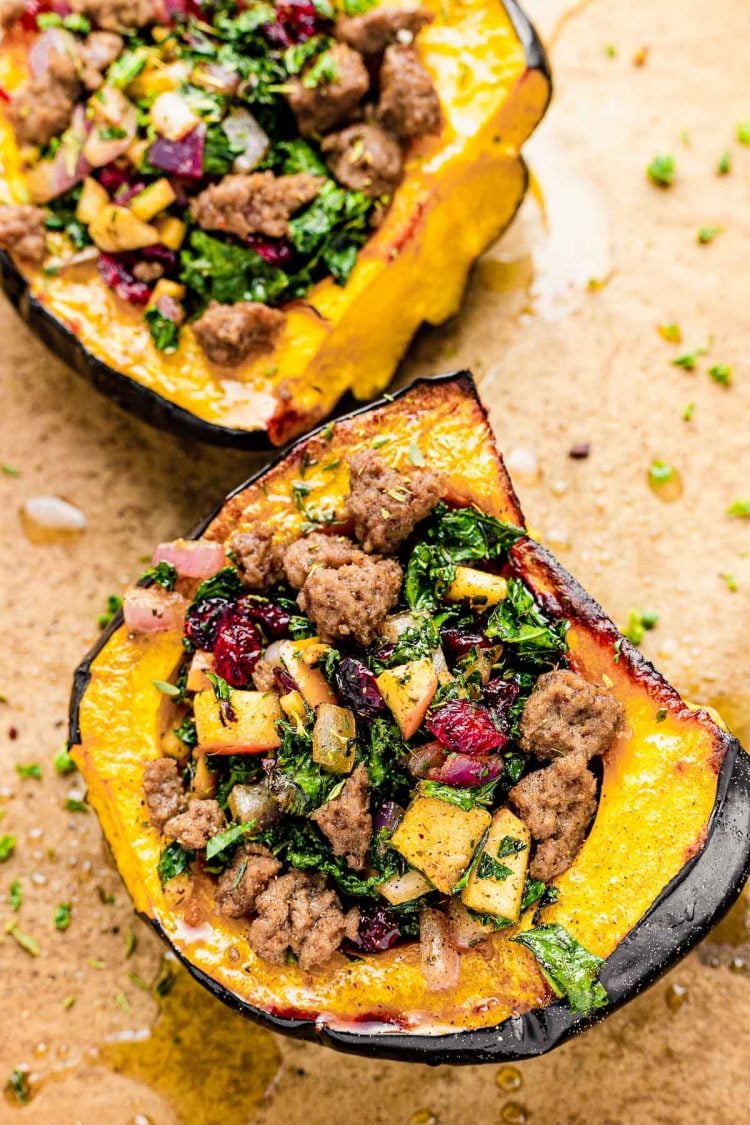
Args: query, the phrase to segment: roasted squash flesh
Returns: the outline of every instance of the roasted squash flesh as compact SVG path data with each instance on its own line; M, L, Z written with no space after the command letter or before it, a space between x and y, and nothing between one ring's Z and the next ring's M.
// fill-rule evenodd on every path
M40 270L27 271L30 293L75 336L88 354L130 379L132 395L119 382L119 399L139 410L138 390L153 392L199 422L239 432L238 443L245 434L266 434L272 443L281 444L326 416L345 391L365 400L385 387L416 329L424 320L436 325L457 311L470 265L511 219L525 192L526 172L518 151L543 114L550 95L549 79L539 59L530 61L502 0L427 0L436 20L419 35L419 51L439 93L444 119L441 133L416 140L409 150L404 179L382 224L367 242L345 287L329 279L318 283L303 300L285 306L286 323L275 350L229 370L210 364L189 327L176 354L166 355L155 349L140 310L127 306L105 286L91 262L51 277ZM6 173L0 202L24 202L27 195L12 130L0 113L0 156ZM14 31L0 57L0 86L11 93L24 78L26 45ZM104 249L120 249L120 215L97 218ZM138 221L147 229L153 210L145 202ZM98 367L98 382L107 379Z
M249 952L239 923L213 915L198 931L185 926L174 885L161 888L156 870L160 851L160 834L144 825L142 790L143 761L160 755L160 698L152 681L170 679L182 653L178 632L135 638L121 625L110 635L86 670L86 683L74 710L80 727L73 755L87 782L90 797L137 909L159 927L177 951L236 1005L278 1013L303 1014L344 1030L363 1017L393 1024L392 1030L442 1031L495 1026L512 1014L543 1006L555 999L530 952L511 939L532 923L527 910L517 925L493 934L491 959L471 950L462 957L458 985L443 992L428 992L420 969L418 946L406 945L352 962L337 956L322 970L307 975L294 965L272 966ZM570 665L589 681L606 685L626 709L626 727L605 759L601 797L593 827L571 868L555 881L559 901L541 909L542 924L561 923L588 951L607 958L704 842L717 791L717 775L730 740L706 710L690 708L617 632L605 615L544 550L528 538L513 547L514 565L551 614L569 619ZM203 534L218 540L259 520L271 521L281 534L299 531L304 516L294 504L293 488L303 456L309 465L307 502L318 510L341 513L348 482L346 459L378 438L379 452L394 465L405 465L416 447L428 465L445 472L452 499L522 525L521 510L468 376L418 385L391 402L345 420L311 437L226 502ZM424 892L420 877L407 898ZM340 466L324 472L322 465L340 461ZM481 838L485 825L470 828Z

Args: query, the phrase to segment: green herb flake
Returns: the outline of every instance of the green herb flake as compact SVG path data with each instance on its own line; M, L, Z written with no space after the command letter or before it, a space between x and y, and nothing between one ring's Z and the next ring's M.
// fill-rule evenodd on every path
M723 228L719 227L703 227L698 230L696 237L697 242L702 245L707 245L714 241L717 236L722 233Z
M652 486L659 487L669 482L675 475L675 468L671 465L659 459L655 459L651 463L648 470L649 481Z
M217 674L210 672L206 674L213 687L214 693L217 700L225 702L231 701L234 690L224 678Z
M153 680L152 682L155 688L163 695L174 698L180 696L181 692L179 687L173 684L160 680Z
M501 882L508 878L512 873L512 869L491 856L486 851L481 854L476 870L476 874L478 878L489 879L494 881Z
M159 309L156 304L146 310L144 317L156 349L167 355L174 354L177 350L179 345L180 327L177 321L165 316Z
M584 1015L608 1004L608 995L598 979L604 963L603 959L588 951L563 927L557 924L548 924L523 932L512 940L523 945L533 953L543 974L557 995L566 999L573 1011Z
M117 613L122 609L123 601L121 596L113 594L108 594L106 602L106 609L96 617L96 621L97 627L101 630L107 628Z
M8 899L11 910L15 913L19 911L23 903L23 896L22 885L19 879L15 879L11 883L9 888Z
M42 780L42 775L41 768L38 763L27 763L29 764L15 763L15 770L19 777L25 779Z
M178 842L173 841L162 851L157 869L162 886L172 879L186 872L194 858L194 852L184 849Z
M115 1005L119 1008L126 1014L130 1014L132 1009L129 1001L124 992L120 991L115 995L114 1000Z
M657 626L659 619L659 614L652 611L637 609L631 609L629 613L627 627L623 629L624 635L635 645L640 645L644 638L645 632L653 630Z
M683 369L691 371L695 369L699 358L707 354L707 348L699 348L689 352L685 353L672 360L672 365Z
M750 497L742 497L733 501L727 509L727 515L733 518L750 518Z
M65 799L63 806L66 811L74 813L87 814L88 812L88 807L84 801L71 797Z
M62 1002L62 1006L63 1010L69 1010L75 1005L77 997L73 993L64 998Z
M732 155L730 150L725 150L720 157L716 166L716 171L717 175L722 176L728 175L732 169Z
M63 746L53 758L53 763L56 773L61 776L69 775L77 770L75 763L71 757L67 746Z
M61 903L55 909L53 916L53 922L56 929L65 932L69 927L72 920L72 905L69 903Z
M126 934L125 939L125 958L128 959L135 953L137 946L137 938L135 932L131 929L129 929Z
M682 342L682 332L680 326L676 322L657 325L657 330L662 339L669 343L677 344Z
M675 179L676 167L676 163L674 157L669 154L662 154L654 157L647 169L647 175L650 181L655 185L661 188L666 188L671 187Z
M728 388L731 385L733 376L733 370L731 365L719 364L710 367L708 373L715 383Z
M0 835L0 862L5 862L12 856L17 844L17 839L15 835L9 834Z
M618 56L618 48L613 44L606 44L604 50L604 52L607 58L613 59Z
M171 564L161 560L157 565L149 568L142 574L140 582L149 580L155 584L161 586L168 591L173 591L178 577L176 568Z
M656 713L655 720L657 723L661 723L665 721L668 716L668 712L667 708L659 708Z
M739 588L736 577L731 573L724 572L720 576L724 581L727 588L733 592L737 592Z
M38 957L41 952L41 948L37 940L19 929L14 921L8 921L5 926L5 932L14 939L21 949L32 957Z
M255 820L246 823L232 826L208 840L206 848L206 859L210 860L220 855L227 849L239 842L243 837L250 833L255 826Z
M688 422L692 420L695 410L696 406L696 402L689 402L685 407L682 413L682 421Z
M24 1105L28 1104L31 1098L31 1093L28 1073L17 1066L11 1072L6 1087L8 1092L20 1105Z
M4 475L13 478L17 478L21 476L21 470L15 466L4 462L0 467Z
M739 124L736 130L736 137L739 143L745 146L750 146L750 120Z

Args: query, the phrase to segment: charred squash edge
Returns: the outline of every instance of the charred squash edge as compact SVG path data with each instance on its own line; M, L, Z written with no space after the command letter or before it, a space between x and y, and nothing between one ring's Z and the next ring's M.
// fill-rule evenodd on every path
M181 437L224 447L239 448L254 452L275 451L281 443L272 443L267 430L249 430L224 426L204 420L107 364L87 351L74 332L55 316L32 294L24 276L7 253L0 251L0 286L23 320L42 342L101 393L148 424ZM547 80L548 97L539 117L545 113L552 94L552 77L544 47L533 25L515 0L501 0L526 56L527 72L536 71ZM336 418L351 409L355 399L347 392L332 413ZM519 155L524 177L523 191L519 196L516 211L523 201L528 183L528 170Z
M314 1018L270 1013L244 1002L176 951L178 958L197 981L230 1008L271 1030L302 1039L317 1041L346 1053L431 1064L468 1064L519 1060L544 1054L605 1017L648 987L699 942L738 897L750 872L750 759L735 737L716 727L717 792L703 847L662 890L652 906L607 959L601 978L611 1000L608 1006L585 1017L575 1014L562 1002L507 1019L496 1027L433 1035L340 1031L319 1026ZM522 543L518 559L524 567L524 576L551 612L573 614L593 635L614 643L620 635L601 607L545 549L532 541ZM634 646L623 640L620 653L629 674L648 687L655 700L674 706L681 698ZM75 672L69 715L69 735L72 745L80 741L79 708L89 682L91 664L123 621L119 614ZM461 371L420 380L394 395L348 413L344 421L384 407L421 386L455 383L477 398L472 374ZM246 489L321 430L320 426L231 492L191 534L200 536L230 499ZM142 916L167 944L168 939L158 921Z

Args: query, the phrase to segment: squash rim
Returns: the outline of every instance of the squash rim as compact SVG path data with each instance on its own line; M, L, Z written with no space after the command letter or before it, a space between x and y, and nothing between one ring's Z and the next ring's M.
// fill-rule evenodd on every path
M197 967L172 944L158 920L139 912L197 982L231 1009L273 1032L320 1043L349 1054L417 1063L467 1065L489 1062L517 1061L545 1054L602 1020L652 984L682 958L706 935L738 898L750 873L750 758L736 737L716 726L716 754L720 761L715 802L706 829L705 844L663 888L647 911L606 960L600 977L609 995L609 1004L584 1016L572 1012L563 1000L507 1019L496 1026L433 1035L403 1032L335 1030L301 1014L282 1014L252 1006ZM553 578L564 605L597 631L618 631L602 608L549 551L529 540L536 562ZM75 670L70 701L68 738L72 745L81 742L79 709L89 683L91 665L124 620L120 611ZM470 371L461 370L420 378L394 393L337 417L342 422L383 408L422 386L459 383L473 396L483 414L487 415ZM199 537L233 497L246 490L325 428L326 422L299 438L227 494L186 537ZM665 697L679 694L634 645L626 641L620 650L632 675L650 684Z
M142 421L187 440L197 440L217 447L234 448L257 453L269 452L289 447L289 443L278 445L273 443L266 428L254 430L222 425L202 418L106 363L87 350L73 330L57 317L34 295L22 272L7 252L0 250L0 288L32 332L47 348L87 381L99 392ZM525 54L527 72L537 71L546 79L547 95L535 128L544 117L552 96L552 75L546 51L534 25L516 0L500 0ZM528 168L520 153L516 157L522 169L524 188L503 230L512 222L525 197L529 181ZM356 400L348 390L327 418L338 418L352 411Z

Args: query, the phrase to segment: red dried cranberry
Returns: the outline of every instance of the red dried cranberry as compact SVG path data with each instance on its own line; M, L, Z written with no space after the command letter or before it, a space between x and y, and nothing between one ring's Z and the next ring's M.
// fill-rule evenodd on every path
M360 909L360 919L358 933L352 944L358 949L366 953L375 953L382 952L392 947L401 937L398 921L394 913L388 907L369 903L363 905Z
M269 265L282 267L288 264L293 256L293 250L290 244L284 239L268 239L258 235L249 235L246 240L246 245L253 250Z
M385 710L385 704L376 681L376 677L363 662L354 657L345 656L340 660L334 676L334 685L341 702L353 711L356 716L364 720L373 720Z
M114 196L116 192L129 183L130 177L128 172L119 167L115 164L109 164L100 169L99 174L99 181L111 196Z
M447 703L430 714L425 723L426 728L445 746L450 750L471 755L482 755L494 750L502 749L508 741L508 735L498 730L488 709L479 704L463 700L455 700Z
M289 673L284 668L276 668L274 673L276 681L282 693L285 694L297 690L297 684Z
M115 255L101 253L99 259L99 272L105 283L121 298L135 305L145 305L149 300L152 290L150 286L143 282L137 280L130 271L126 264Z
M506 721L510 709L515 702L519 694L520 688L516 681L497 678L489 682L483 689L483 700L490 708L496 720L502 717Z
M247 614L243 605L236 604L229 607L220 620L213 651L215 671L232 687L239 688L247 686L252 673L260 658L262 650L262 641L258 630Z
M43 0L26 0L25 9L18 22L21 28L26 31L33 31L37 30L37 16L42 13L50 10L51 4Z
M268 602L264 603L246 599L241 603L249 618L258 623L270 639L279 639L286 636L292 616L287 610L276 604Z
M4 88L0 87L0 101L6 103L10 103L11 99L10 95L7 92Z
M447 756L442 764L429 770L428 779L452 785L466 787L474 787L482 785L500 776L504 769L503 760L495 756L487 757L478 757L465 754L452 754Z
M175 271L178 261L177 252L160 243L155 243L140 250L139 255L143 260L148 261L157 262L164 266L165 272Z
M276 18L274 23L265 26L264 33L269 42L275 46L285 48L293 44L306 41L320 30L317 12L311 0L278 0L276 7Z
M197 648L207 651L213 651L220 622L230 603L227 599L220 597L210 597L190 606L186 614L184 630L186 636L193 644Z
M473 631L465 631L449 626L441 629L441 639L447 654L453 660L459 659L470 653L472 649L478 648L489 647L493 642L482 633L477 630Z

